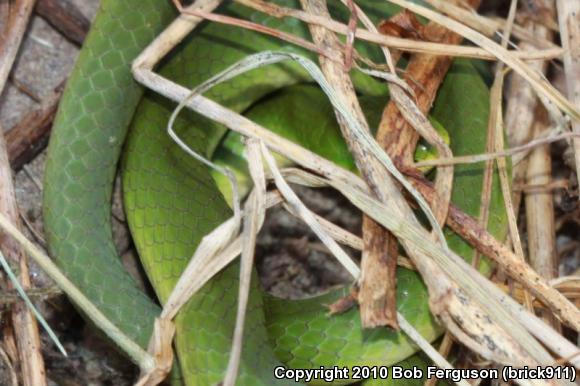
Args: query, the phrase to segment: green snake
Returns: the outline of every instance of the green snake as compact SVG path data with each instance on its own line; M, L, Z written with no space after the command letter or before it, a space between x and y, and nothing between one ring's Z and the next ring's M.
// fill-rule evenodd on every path
M168 0L103 0L101 8L83 47L60 104L49 146L44 189L44 221L50 252L66 275L125 333L145 348L152 331L153 321L202 237L232 214L208 169L185 154L166 134L166 124L174 104L141 88L132 78L129 64L177 14ZM407 359L408 364L419 364L422 359L410 356L418 350L404 334L386 329L361 330L357 309L329 318L325 306L349 291L343 288L309 299L291 302L264 295L253 277L238 385L288 384L292 381L275 379L273 369L282 365L292 368L316 368L330 366L390 365ZM342 140L330 104L301 69L291 64L281 64L257 69L213 88L205 95L349 169L355 167ZM222 271L188 302L176 319L175 345L179 366L174 373L176 381L191 385L212 385L222 380L230 350L236 311L239 265L235 262ZM212 23L202 23L187 40L156 69L164 76L191 88L251 53L266 50L286 50L314 58L313 54L271 37L243 29ZM445 80L430 114L448 130L454 155L484 152L489 90L471 61L456 60ZM112 240L110 202L117 168L122 154L122 177L126 215L143 266L154 289L157 300L145 294L123 268ZM433 340L442 332L429 312L427 291L416 273L402 268L398 269L398 309L427 339ZM225 128L189 112L177 120L176 131L198 152L227 161ZM482 165L457 166L452 201L468 213L477 216L483 171ZM371 126L376 126L389 92L385 84L355 71L353 77ZM279 19L253 11L228 1L218 11L308 38L307 26L292 19ZM491 210L490 231L500 238L506 231L500 191L494 183ZM393 15L398 10L385 1L361 0L359 4L375 22ZM473 252L468 245L446 229L449 246L468 259ZM355 45L361 54L379 62L380 50L359 42ZM337 0L328 1L333 16L346 21L349 14ZM293 0L276 0L281 5L299 7Z

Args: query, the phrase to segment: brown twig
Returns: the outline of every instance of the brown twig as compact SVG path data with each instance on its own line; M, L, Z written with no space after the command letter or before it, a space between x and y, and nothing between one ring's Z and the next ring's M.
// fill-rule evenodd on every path
M27 296L34 301L42 301L59 296L64 293L56 286L51 287L43 288L32 288L26 291ZM7 291L0 293L0 306L12 305L16 303L21 302L22 298L17 292L12 290L13 291Z
M294 35L277 30L260 24L237 18L225 15L222 15L197 9L190 9L180 8L180 12L189 15L199 17L219 23L241 27L250 30L270 35L282 40L287 41L307 49L320 55L326 56L327 58L331 58L335 57L332 53Z
M522 261L508 248L496 239L473 218L454 205L450 203L447 225L481 253L492 259L513 278L519 282L528 290L547 305L564 323L575 329L580 329L580 322L573 316L577 311L561 301L560 294L554 291L532 268ZM405 170L417 190L429 201L437 194L432 183L413 170Z
M426 114L429 110L435 97L437 90L443 79L453 58L442 56L436 56L425 54L413 54L405 72L405 78L415 94L417 106L422 114ZM415 147L420 134L409 123L402 113L396 100L392 100L385 108L377 133L377 142L384 147L392 158L404 164L411 163ZM462 41L462 37L446 29L438 24L432 22L420 30L421 37L430 41L447 44L457 44ZM377 240L376 244L389 243L393 237L389 232L379 227L375 227L369 222L363 222L363 234L370 239ZM390 313L394 312L395 306L394 302L395 288L393 279L389 292L390 299L383 299L392 309ZM388 278L394 278L396 266L393 262L389 266ZM369 269L373 270L379 261L375 259L376 263L369 263ZM445 196L448 203L450 191L449 185ZM470 5L476 7L479 1L472 1ZM379 255L381 249L376 249L373 254ZM440 217L445 218L446 208ZM360 293L364 291L363 286ZM447 181L448 185L452 181ZM442 203L445 207L447 203Z
M366 153L353 135L344 121L339 116L338 120L344 136L352 152L358 166L372 190L383 201L388 198L387 190L380 186L390 179L384 168L380 167L376 160ZM344 67L338 65L321 57L320 62L322 70L330 83L334 84L356 113L358 120L366 125L366 121L356 97L355 91L348 73L344 71ZM375 327L387 323L394 327L398 327L396 311L387 318L385 314L384 299L381 297L365 296L369 291L359 294L359 300L361 312L361 320L364 327ZM364 243L362 269L360 282L363 287L374 286L374 293L384 293L387 287L384 282L391 279L384 276L385 269L381 265L380 269L365 270L365 262L368 248L372 246L373 250L381 250L379 259L385 259L384 244L376 245L373 240L363 238ZM309 25L313 39L318 46L325 47L331 47L339 53L341 49L341 45L333 33L318 25ZM329 17L325 4L321 2L303 0L302 5L305 11L318 16ZM393 260L396 267L397 243L395 238L387 250L395 256Z
M47 145L52 122L56 112L64 84L61 84L49 95L38 109L29 113L5 134L8 153L12 170L18 170L24 165L32 160Z
M9 80L16 89L24 94L33 100L34 102L39 103L41 102L41 98L39 96L37 91L33 90L33 88L24 82L19 80L19 79L14 76L9 76Z
M68 39L78 45L82 44L87 33L90 27L90 22L80 11L72 1L68 0L38 0L36 6L35 11L53 27Z
M5 85L10 73L12 66L17 54L28 23L30 15L34 6L35 0L19 0L9 4L9 15L7 24L3 35L0 41L0 94L4 89Z

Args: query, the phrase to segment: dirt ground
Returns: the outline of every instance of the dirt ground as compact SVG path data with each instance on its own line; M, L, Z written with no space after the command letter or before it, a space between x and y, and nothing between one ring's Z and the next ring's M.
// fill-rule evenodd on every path
M279 209L270 211L258 243L257 265L264 288L276 295L288 298L296 298L314 294L332 285L348 282L349 277L345 270L326 253L319 242L303 223ZM42 311L68 351L69 357L65 358L59 353L43 331L42 335L48 379L51 386L109 385L120 386L132 384L138 371L88 326L63 296L57 296L42 304ZM34 15L6 91L0 97L0 125L5 131L21 120L25 114L38 107L40 102L66 78L74 63L79 48L64 38L41 18ZM43 173L45 158L44 152L15 175L17 199L22 213L29 226L25 232L43 248L41 209ZM561 274L569 274L577 270L580 263L580 247L570 248L579 233L577 199L565 193L557 193L555 202L559 217L563 218L558 239L562 252ZM326 218L355 233L360 233L361 216L343 198L328 191L308 191L297 189L307 205ZM123 254L128 267L135 271L135 254L124 222L119 192L117 188L115 207L115 237L119 251ZM99 0L72 0L89 20L94 17ZM39 269L31 267L36 285L43 287L52 285ZM555 173L575 178L559 157L555 157ZM563 151L554 146L554 153L559 156ZM3 368L0 364L0 382Z

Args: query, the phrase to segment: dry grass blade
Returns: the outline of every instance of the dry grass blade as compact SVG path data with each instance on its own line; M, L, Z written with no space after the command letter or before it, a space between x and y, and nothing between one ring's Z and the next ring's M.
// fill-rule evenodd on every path
M215 273L211 273L210 261L215 261L215 256L227 248L236 237L239 230L241 217L234 216L217 227L211 232L203 238L186 268L182 273L172 292L165 303L161 314L161 318L168 319L173 319L182 307L199 288L212 277ZM222 263L221 268L227 264Z
M502 150L496 148L497 143L496 136L502 135L502 127L498 128L498 121L501 117L501 97L503 89L503 76L502 78L503 63L499 62L496 68L494 80L490 94L490 111L488 120L486 150L489 152L495 150ZM490 202L493 182L494 164L493 160L487 160L485 164L480 202L479 221L484 229L488 229ZM506 48L508 43L517 5L517 1L511 0L508 20L502 41L502 48ZM479 251L475 251L472 263L476 268L479 264L480 255Z
M414 167L422 167L448 165L465 164L478 163L487 161L502 157L511 157L521 153L529 152L531 150L537 147L563 140L574 138L580 138L580 134L576 133L566 133L558 134L558 129L553 132L549 132L545 133L523 145L504 150L494 152L463 156L458 156L446 159L442 158L417 162L415 163ZM515 159L513 162L518 163Z
M363 246L358 298L362 328L371 328L385 325L397 329L395 285L396 281L396 260L398 244L395 238L366 216L363 216ZM335 113L343 136L365 181L375 196L382 201L390 199L405 205L403 198L394 185L388 172L377 158L369 153L367 148L360 140L360 128L366 133L370 132L364 113L360 105L350 76L344 68L320 56L319 62L326 81L334 86L334 92L350 107L351 117L355 121L344 118L344 112L335 106ZM326 47L337 52L342 52L341 44L335 34L318 25L308 25L314 42L320 47ZM304 10L314 15L331 19L325 0L302 0L301 4ZM395 74L386 74L387 78L401 82ZM353 123L357 124L356 131Z
M525 261L525 257L519 232L517 225L516 211L514 207L507 169L507 164L504 158L496 158L502 193L508 219L509 235L516 255L523 261ZM496 80L492 89L492 94L495 93L494 102L498 107L496 108L497 116L494 129L495 131L495 142L494 147L495 151L500 151L504 148L503 117L501 106L501 90L503 89L504 71L496 71ZM533 311L532 300L528 292L524 291L524 301L528 310Z
M195 254L182 274L170 297L172 306L169 301L167 302L162 315L165 318L172 318L177 314L179 307L199 290L203 285L237 257L242 251L242 236L236 236L231 242L219 250L219 252L213 255L206 253L206 257L196 258L199 254ZM266 207L269 208L280 203L281 199L278 193L271 193L266 196ZM223 223L206 237L211 237L213 232L217 233L221 233L221 227L228 228L232 226L231 223L236 221L233 217Z
M501 35L500 31L506 27L507 20L500 18L492 18L483 16L471 10L468 10L449 2L441 0L425 0L433 7L476 30L491 38L494 34ZM535 36L524 28L514 23L512 29L512 34L519 39L540 48L553 48L557 46L554 43L548 40Z
M423 53L435 55L439 55L477 58L487 60L496 60L496 56L492 53L487 52L486 50L475 47L458 46L412 40L383 35L366 29L358 28L355 32L355 38L359 40L363 40L393 49L399 49L403 51ZM278 6L272 3L267 3L260 0L235 0L238 2L249 7L266 13L275 17L293 17L312 25L319 25L330 31L346 36L349 32L348 26L331 19L299 10L288 8ZM563 52L562 48L557 47L549 49L524 52L511 52L515 57L525 60L550 59L561 56Z
M504 150L504 132L502 98L504 85L505 73L503 63L498 63L495 72L494 82L491 89L490 96L490 104L491 108L488 126L489 134L492 150L496 152ZM497 158L496 161L505 210L508 220L509 238L516 254L521 261L525 261L525 257L517 224L517 215L512 200L512 195L510 189L510 179L508 175L507 164L505 158ZM502 40L502 48L507 47L515 19L517 6L517 0L512 0L510 6L508 18L504 28ZM532 299L528 292L524 290L524 301L528 310L533 313ZM491 190L491 175L493 171L493 165L488 164L486 170L486 177L490 176L488 193L490 196ZM487 197L486 209L484 227L487 228L489 213L489 201L491 197Z
M563 59L566 78L568 96L576 106L580 106L580 1L576 0L557 0L558 17L560 28L560 34L563 46L566 50ZM577 177L580 182L580 139L576 138L573 142ZM572 128L575 133L580 134L580 121L572 122Z
M175 332L175 327L171 320L156 318L154 323L153 332L149 343L148 352L155 358L155 367L146 371L142 371L138 380L134 386L156 386L162 382L167 376L171 370L174 356L172 342Z
M241 356L246 313L249 297L257 234L263 223L266 209L266 181L262 159L261 142L256 139L248 139L246 143L247 157L251 177L254 184L254 189L247 201L243 221L241 266L240 267L240 279L236 320L230 356L224 379L223 386L235 386Z
M467 39L491 53L528 81L539 95L542 95L576 121L580 121L580 111L539 74L520 59L516 58L513 54L480 33L450 18L428 9L424 7L410 2L406 0L388 0L388 1L410 10L420 15L443 25L447 28L463 36Z
M237 26L243 28L266 34L302 47L318 54L323 55L331 59L335 59L335 55L333 55L332 51L322 49L310 42L290 34L279 31L278 30L245 20L224 15L220 15L213 13L200 10L190 10L184 9L182 14L190 15L213 21L218 23Z

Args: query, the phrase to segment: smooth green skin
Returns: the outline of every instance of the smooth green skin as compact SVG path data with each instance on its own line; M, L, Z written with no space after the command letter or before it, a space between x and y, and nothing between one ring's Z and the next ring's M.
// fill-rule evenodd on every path
M143 91L132 79L129 63L175 15L168 1L152 0L105 0L70 79L53 128L45 176L44 219L51 254L69 277L122 331L146 347L159 306L138 289L134 281L123 269L111 238L110 199L116 168L129 123L134 114L132 131L125 147L123 184L128 221L142 262L160 301L164 302L201 238L231 214L207 169L188 157L171 142L164 131L172 105L158 96L147 96L136 109ZM293 367L317 367L321 365L386 365L405 359L416 350L403 335L383 329L362 332L356 309L329 319L323 306L342 294L342 290L308 300L290 302L261 296L255 276L246 322L246 333L238 385L289 384L273 379L272 368L281 362ZM307 135L296 139L309 148L331 158L344 157L344 145L325 146L333 138L339 138L328 102L314 96L306 103L290 96L281 104L276 102L283 94L255 103L277 89L309 80L297 66L285 64L259 69L219 86L207 93L211 98L241 113L254 104L248 115L271 127L276 118L296 126L281 125L280 131L288 137L303 130L327 130L324 136ZM221 380L228 359L235 317L239 268L233 263L194 296L177 318L176 350L186 385L211 385ZM199 27L183 48L162 66L161 73L190 88L252 52L268 49L283 49L311 55L272 38L232 27L205 24ZM489 91L468 62L457 63L446 79L431 114L450 132L454 154L478 153L484 150ZM398 279L398 308L427 339L434 339L440 332L429 313L425 288L415 273L400 269ZM194 149L211 155L218 144L225 129L192 114L185 114L176 127ZM472 215L478 212L482 170L480 164L457 167L453 201ZM279 20L228 4L226 12L306 37L307 28L294 20ZM358 92L367 95L386 95L386 86L361 74L354 74ZM493 189L491 228L496 237L505 233L499 189ZM394 10L383 1L368 0L359 2L375 20L387 17ZM456 236L450 234L449 245L466 258L472 250ZM379 62L378 50L359 44L359 51ZM343 9L333 1L330 9ZM292 114L292 102L300 114ZM284 5L297 4L281 0Z

